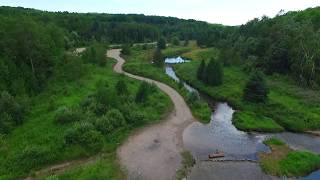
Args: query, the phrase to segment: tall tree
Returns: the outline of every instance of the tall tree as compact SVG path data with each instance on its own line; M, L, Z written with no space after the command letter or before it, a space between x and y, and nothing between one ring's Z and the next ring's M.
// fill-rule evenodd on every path
M206 68L205 75L205 81L208 85L217 86L222 84L223 78L223 71L222 67L220 63L213 59L212 58Z
M161 37L163 38L160 38L157 44L158 49L166 49L166 42L165 38Z
M153 57L153 61L155 66L159 67L163 67L164 63L164 58L162 54L161 49L157 48L154 52Z
M197 74L197 78L198 80L202 80L203 82L204 78L204 74L205 76L204 72L205 74L206 65L204 60L202 60L200 66L198 67Z
M257 72L252 73L249 80L246 85L244 89L244 100L251 102L258 103L262 103L266 102L268 95L269 91L264 77L263 73L259 71L255 71Z

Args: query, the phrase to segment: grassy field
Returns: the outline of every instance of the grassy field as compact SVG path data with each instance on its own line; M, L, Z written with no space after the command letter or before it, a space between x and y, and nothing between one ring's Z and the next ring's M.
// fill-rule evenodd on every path
M124 66L124 70L128 72L150 78L159 81L163 82L177 90L186 100L194 116L200 121L204 123L210 122L211 113L211 109L209 107L206 102L201 101L196 102L198 103L188 103L188 92L183 88L179 87L179 84L169 77L165 72L164 68L158 68L151 64L152 55L153 49L146 50L142 50L137 48L133 48L130 56L126 57L127 61ZM162 52L166 56L175 56L182 53L192 50L192 47L174 47L172 48L168 48Z
M141 83L123 76L116 74L112 71L112 65L115 63L109 59L105 68L94 65L86 64L84 66L85 71L83 75L72 80L67 80L59 78L54 78L49 82L50 86L42 93L33 99L32 106L29 107L30 111L24 124L5 137L1 138L0 159L0 179L14 179L31 174L39 169L48 165L79 158L83 159L97 153L77 145L71 146L66 146L64 137L67 130L74 126L71 124L58 124L55 120L56 110L63 106L75 108L79 108L79 104L89 95L96 91L98 85L102 82L113 88L120 78L126 83L130 94L135 94ZM98 177L101 179L113 179L124 176L116 162L115 151L121 142L137 127L156 122L162 119L173 107L169 97L156 88L149 98L146 105L137 105L138 113L144 115L144 121L136 126L127 125L103 136L103 146L99 153L105 154L105 157L92 164L73 169L58 177L64 179L93 178ZM56 179L56 176L51 178Z
M209 52L213 53L217 53L217 50L208 49L204 50L198 50L182 54L185 57L194 59L192 62L183 64L175 65L175 69L178 76L188 82L201 91L209 95L218 101L226 101L236 109L238 110L234 119L234 124L240 129L248 131L261 131L270 132L281 131L284 129L292 131L302 131L320 129L320 105L320 92L295 86L293 81L287 77L276 75L267 77L267 82L270 89L269 100L264 104L254 104L243 101L243 90L248 78L248 74L246 73L239 67L232 66L228 67L224 67L224 73L223 84L217 87L211 87L204 84L196 78L196 72L202 58L207 59Z
M285 144L279 140L274 138L268 139L264 143L270 147L272 151L271 153L264 153L260 154L260 164L263 170L267 173L271 175L278 176L295 177L296 178L305 176L316 170L320 168L320 156L309 152L301 151L294 151Z

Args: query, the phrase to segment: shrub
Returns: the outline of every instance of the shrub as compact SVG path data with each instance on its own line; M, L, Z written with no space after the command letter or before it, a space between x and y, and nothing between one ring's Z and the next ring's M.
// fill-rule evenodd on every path
M52 158L52 155L49 155L48 153L43 147L39 146L27 146L20 152L16 155L12 157L11 161L14 165L15 166L11 165L8 166L14 167L18 167L24 171L32 168L38 167L44 164Z
M62 124L69 123L73 122L80 121L83 115L82 114L79 110L76 110L68 108L64 106L58 109L55 116L55 120L59 123Z
M176 46L180 45L180 41L178 37L174 37L172 40L172 44Z
M96 131L93 125L89 123L85 122L79 122L81 123L76 123L73 127L67 130L65 134L65 143L68 145L79 145L91 151L97 152L97 151L101 150L101 149L103 145L103 138L100 132Z
M126 44L122 46L121 54L122 53L124 55L130 55L131 54L130 45L128 44Z
M189 93L188 92L187 101L187 102L191 104L195 104L199 99L199 95L195 92L194 91Z
M116 109L113 109L109 111L105 115L100 118L96 120L95 125L97 130L104 134L108 134L118 128L126 125L126 122L124 117L120 111Z

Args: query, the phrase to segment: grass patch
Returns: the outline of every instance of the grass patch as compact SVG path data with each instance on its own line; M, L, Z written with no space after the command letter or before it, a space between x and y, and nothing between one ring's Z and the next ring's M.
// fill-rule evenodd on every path
M295 177L296 178L305 176L316 170L320 168L320 156L309 152L303 151L294 151L292 150L280 140L273 138L265 141L264 143L271 147L272 152L268 154L269 153L264 153L260 154L260 164L263 170L267 173L271 175L278 176Z
M187 98L188 100L188 91L183 88L179 87L178 83L165 74L165 70L162 68L158 68L152 65L150 61L151 61L152 54L153 50L144 50L133 48L130 56L126 57L126 62L124 65L124 70L133 74L139 75L162 82L170 86L179 92L184 98L188 104L194 116L200 121L204 123L209 123L212 111L206 102L202 101L198 101L197 103L188 103ZM178 54L182 51L191 50L191 47L176 47L172 48L167 48L164 52L164 54Z
M239 129L243 131L248 131L248 132L252 131L263 132L279 132L284 131L283 127L282 127L275 122L274 121L273 119L250 112L246 112L240 111L242 112L236 112L233 117L233 124Z
M201 58L201 50L195 50L196 52L187 54L187 56L193 57L194 61L187 63L175 65L175 69L178 76L183 79L196 88L214 98L215 100L227 102L235 108L235 109L240 110L239 115L235 118L234 123L237 128L245 130L273 132L282 130L278 125L289 131L301 132L309 130L315 130L320 129L320 108L318 104L320 104L320 92L296 86L293 81L289 78L281 75L267 76L267 83L270 89L270 92L268 100L265 104L256 104L245 102L243 100L243 90L248 79L248 74L239 67L232 66L228 67L224 67L224 71L223 84L216 87L207 86L196 78L196 74ZM259 122L252 123L257 120L266 120L266 126ZM205 52L203 56L206 57L207 50L202 50Z
M194 166L196 162L192 155L189 151L184 151L181 153L182 159L182 166L177 172L177 179L181 180L185 178L186 178L186 177L190 171L190 169Z

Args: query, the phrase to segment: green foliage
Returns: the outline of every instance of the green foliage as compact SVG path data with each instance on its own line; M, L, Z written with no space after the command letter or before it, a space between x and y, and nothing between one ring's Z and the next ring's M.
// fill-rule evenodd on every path
M89 123L85 122L79 122L81 123L77 123L72 127L65 132L65 143L68 145L79 145L86 148L91 151L94 152L100 151L103 145L103 138L101 134L97 131L95 129L93 125Z
M252 74L244 89L244 100L246 100L250 102L259 103L265 103L268 97L269 90L266 83L264 76L260 71L252 73Z
M161 49L166 49L166 42L165 38L162 37L162 39L161 37L157 43L157 49L163 50Z
M9 19L2 14L0 17L0 32L1 36L0 51L1 60L0 67L4 74L0 78L0 82L4 89L12 94L21 94L25 93L32 94L36 94L44 89L47 85L47 81L50 77L52 73L52 70L60 57L61 57L64 46L63 41L63 33L61 29L49 24L42 24L25 16L11 16ZM8 82L1 82L5 80Z
M205 75L202 75L204 79L202 79L203 81L209 85L214 86L218 86L222 84L223 76L223 71L222 67L220 63L213 59L212 58L205 69L204 74Z
M96 43L86 49L82 56L85 62L89 63L96 64L102 67L106 65L106 49L103 45Z
M146 82L142 82L140 86L136 95L135 102L139 103L143 103L147 101L149 93L150 93L150 89L151 85L150 84Z
M280 160L279 164L281 172L281 174L285 175L288 177L300 177L306 175L307 175L311 172L319 169L320 167L320 156L309 152L295 151L297 152L290 152L284 159Z
M56 112L55 119L58 123L62 124L74 122L80 121L82 119L83 115L79 110L71 109L64 106L61 107L60 106Z
M271 145L273 145L282 146L286 144L282 141L276 138L270 138L266 140L263 142L263 143L270 146Z
M196 163L196 162L192 155L189 151L184 151L181 153L182 159L182 168L177 171L177 179L181 180L182 179L186 178L186 177L188 174L190 170Z
M133 74L137 74L146 77L165 83L176 89L184 98L187 102L188 95L188 91L184 88L180 88L184 85L181 83L179 84L164 73L162 69L154 67L153 65L149 63L148 54L152 54L151 50L146 51L133 51L133 53L125 64L124 67L125 71L129 72ZM210 122L211 110L207 103L201 100L194 104L188 104L194 116L202 122L206 123ZM188 47L176 47L174 48L168 48L162 51L168 56L175 56L192 50ZM123 113L126 114L128 113Z
M178 37L173 37L172 40L172 44L176 46L180 45L180 41Z
M233 117L233 124L239 129L245 131L249 131L268 132L279 132L284 131L284 128L282 127L278 124L272 119L252 112L244 112L240 111L242 112L236 112Z
M16 100L16 99L7 92L6 91L2 91L0 97L0 133L6 133L10 132L11 129L16 126L22 124L22 123L24 119L24 109Z
M297 86L292 78L280 75L276 76L265 76L270 91L266 103L259 103L257 104L243 101L243 91L249 78L249 75L239 67L233 66L224 67L224 73L223 84L215 87L207 85L197 79L197 69L202 61L193 60L189 63L180 64L175 66L175 71L178 76L186 81L201 92L207 94L217 101L227 102L234 108L240 111L240 118L243 111L245 113L242 122L237 123L236 118L234 122L237 128L239 124L239 129L247 129L255 131L265 130L262 122L256 120L270 119L287 130L300 132L320 128L320 115L318 112L318 105L320 102L320 96L318 91ZM269 128L275 123L269 123L272 121L267 121L269 125L265 127ZM248 117L246 117L246 113L250 113ZM258 125L256 128L253 126Z
M162 54L161 49L158 48L154 51L153 56L153 61L155 66L158 67L163 67L164 65L164 58Z
M198 68L197 73L197 77L200 81L201 80L205 79L205 76L206 64L204 60L202 60L200 66Z
M117 109L112 109L106 113L107 114L97 119L95 123L96 129L100 131L101 133L106 134L112 133L115 130L119 128L124 127L126 126L126 122L124 117L121 112Z
M119 80L116 85L115 87L116 89L117 94L123 96L121 95L126 96L130 93L129 92L127 86L124 80Z
M124 55L130 55L131 53L130 45L128 44L126 44L122 46L121 54L122 53Z
M36 146L30 145L26 147L13 158L11 158L11 164L7 164L10 166L16 166L20 168L20 171L25 171L29 168L35 168L40 166L46 163L46 161L51 160L51 159L53 155L48 154L47 150L40 146Z

